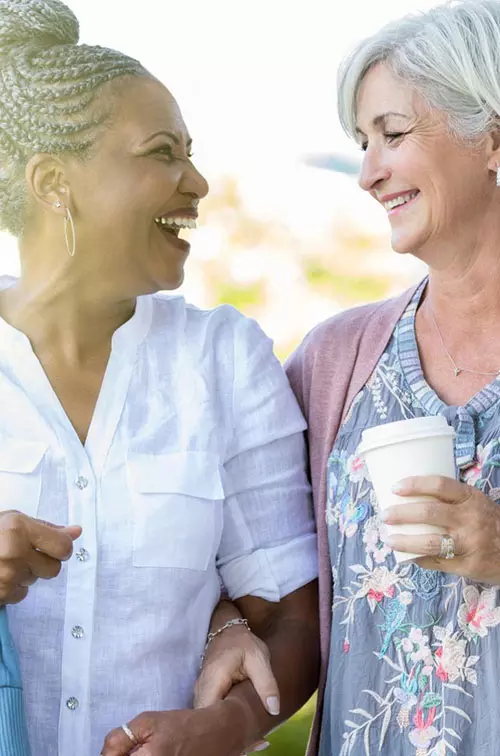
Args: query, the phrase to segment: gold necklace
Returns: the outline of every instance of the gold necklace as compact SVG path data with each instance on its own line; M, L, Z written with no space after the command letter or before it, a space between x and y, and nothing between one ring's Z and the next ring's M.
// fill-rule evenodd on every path
M494 371L482 371L474 370L464 367L459 367L455 361L447 348L440 330L437 323L431 306L428 304L429 311L436 330L445 353L447 356L452 366L455 379L462 373L476 374L476 375L500 377L500 370Z

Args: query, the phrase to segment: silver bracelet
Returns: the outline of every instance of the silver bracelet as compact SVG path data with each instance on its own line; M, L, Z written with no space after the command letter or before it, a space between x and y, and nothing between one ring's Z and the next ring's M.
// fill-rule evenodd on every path
M245 626L248 631L251 632L248 621L244 618L236 618L228 621L216 631L208 633L207 638L206 644L204 650L201 661L203 662L205 658L208 647L213 640L222 633L226 630L234 626L242 625Z

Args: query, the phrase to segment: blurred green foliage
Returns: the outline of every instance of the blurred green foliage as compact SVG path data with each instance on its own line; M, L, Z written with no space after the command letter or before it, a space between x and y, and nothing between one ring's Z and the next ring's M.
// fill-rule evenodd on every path
M292 718L292 719L269 736L268 739L272 745L264 752L266 756L304 756L308 740L309 733L315 708L315 697Z
M363 275L356 274L356 268L351 272L336 272L333 266L329 268L317 262L311 261L305 268L305 275L308 282L314 289L324 289L330 296L338 301L345 302L350 306L354 303L379 300L387 296L388 290L388 281L387 276Z

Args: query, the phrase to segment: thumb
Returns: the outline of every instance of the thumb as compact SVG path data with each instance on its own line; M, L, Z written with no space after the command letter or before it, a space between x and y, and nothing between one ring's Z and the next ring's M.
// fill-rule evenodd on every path
M83 531L82 527L78 525L70 525L66 526L53 523L37 518L32 518L33 521L52 529L67 534L73 541L80 537Z
M225 698L233 685L232 679L226 675L223 670L206 667L202 669L200 676L196 682L193 706L194 709L206 708Z
M66 526L62 528L71 538L74 541L78 539L81 535L83 531L83 530L81 526L73 525L70 526Z
M277 716L280 712L280 696L277 682L272 670L270 662L267 658L260 654L248 654L245 660L245 670L248 677L252 683L262 703L270 715Z

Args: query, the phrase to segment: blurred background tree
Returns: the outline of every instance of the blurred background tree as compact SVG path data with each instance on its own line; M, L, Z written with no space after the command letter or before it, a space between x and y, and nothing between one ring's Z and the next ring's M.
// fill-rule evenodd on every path
M402 289L415 279L415 268L401 266L390 248L387 236L378 236L346 219L332 219L331 224L312 238L296 234L280 220L261 219L246 206L235 178L227 175L216 185L201 205L199 228L193 236L193 248L187 270L185 295L197 304L209 307L229 303L256 320L274 340L276 353L283 360L315 324L343 309L389 296Z

